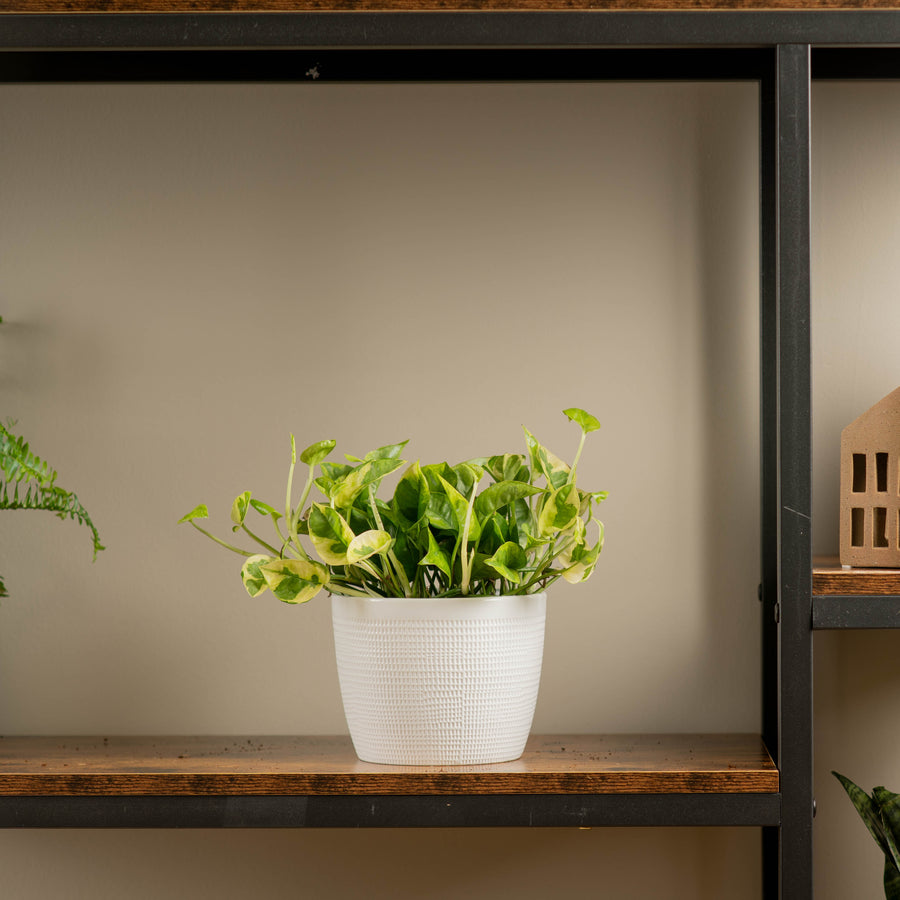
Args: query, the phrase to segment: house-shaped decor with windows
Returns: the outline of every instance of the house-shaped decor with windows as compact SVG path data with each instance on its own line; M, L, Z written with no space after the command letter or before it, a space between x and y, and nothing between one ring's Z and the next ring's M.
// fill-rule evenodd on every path
M842 565L862 567L900 567L900 387L881 400L842 430L841 443L840 561Z

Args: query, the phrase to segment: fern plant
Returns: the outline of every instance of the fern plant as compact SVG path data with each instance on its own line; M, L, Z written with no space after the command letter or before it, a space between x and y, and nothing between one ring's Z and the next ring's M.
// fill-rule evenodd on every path
M15 423L9 420L6 425L0 424L0 510L7 509L45 510L53 513L61 519L70 519L88 528L91 532L94 559L103 546L99 534L88 513L75 494L56 485L57 472L50 467L48 463L31 452L28 444L23 438L12 433ZM0 577L0 597L8 596L2 577Z

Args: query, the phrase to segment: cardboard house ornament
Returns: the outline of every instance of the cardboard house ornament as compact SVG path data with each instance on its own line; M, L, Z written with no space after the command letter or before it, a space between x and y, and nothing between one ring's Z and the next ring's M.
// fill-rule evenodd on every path
M897 388L844 428L841 437L840 563L845 566L868 567L900 567L900 388Z

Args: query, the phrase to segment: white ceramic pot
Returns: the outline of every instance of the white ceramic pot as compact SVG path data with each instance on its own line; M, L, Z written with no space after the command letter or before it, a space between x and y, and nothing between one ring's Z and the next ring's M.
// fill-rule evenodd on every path
M391 764L428 765L469 765L514 760L522 754L532 723L540 679L546 612L546 593L519 596L424 599L410 598L355 598L333 595L332 604L335 650L344 709L356 753L363 761Z

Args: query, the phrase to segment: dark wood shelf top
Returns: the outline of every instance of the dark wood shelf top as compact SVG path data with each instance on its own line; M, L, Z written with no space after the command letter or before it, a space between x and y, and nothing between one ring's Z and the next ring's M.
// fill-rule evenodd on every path
M900 569L870 568L842 568L837 558L825 557L814 560L813 577L813 594L817 596L839 595L843 596L858 595L888 597L894 595L900 597Z
M755 794L779 792L779 774L758 734L669 734L665 735L586 735L532 736L522 758L508 763L461 767L407 767L370 764L357 760L348 737L332 736L281 737L230 736L171 737L0 737L0 797L193 796L241 795L246 796L597 794Z

